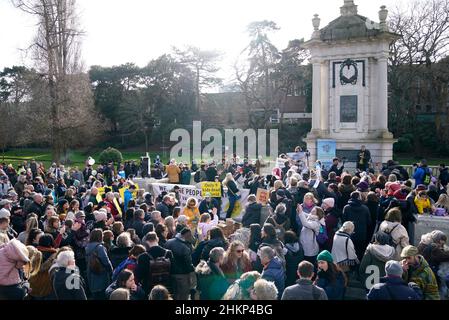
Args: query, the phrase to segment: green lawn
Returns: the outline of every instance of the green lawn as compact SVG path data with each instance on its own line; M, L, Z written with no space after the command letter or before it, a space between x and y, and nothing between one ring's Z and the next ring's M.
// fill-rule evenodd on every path
M411 156L413 155L395 155L393 159L397 161L402 165L411 165L415 163L419 163L422 158L416 157ZM433 166L438 166L443 163L447 166L449 165L449 157L438 157L428 156L430 157L426 157L426 159L428 163L428 165Z

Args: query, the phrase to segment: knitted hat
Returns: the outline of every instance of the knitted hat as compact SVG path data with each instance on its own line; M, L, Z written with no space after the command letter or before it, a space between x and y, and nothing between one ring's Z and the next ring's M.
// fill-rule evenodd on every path
M365 181L361 181L361 182L357 184L357 190L361 192L368 192L369 190L369 184Z
M332 208L334 207L335 203L335 199L333 198L327 198L322 201L323 204L326 204L327 207Z
M396 261L392 260L389 260L385 265L385 270L387 275L401 277L403 273L403 269L400 263Z
M333 258L330 252L326 250L323 250L317 257L317 261L327 261L329 263L333 263Z
M419 253L418 249L414 246L409 245L404 248L401 253L401 258L405 258L415 256L417 256Z
M102 211L95 211L94 214L96 222L105 221L107 220L107 214Z

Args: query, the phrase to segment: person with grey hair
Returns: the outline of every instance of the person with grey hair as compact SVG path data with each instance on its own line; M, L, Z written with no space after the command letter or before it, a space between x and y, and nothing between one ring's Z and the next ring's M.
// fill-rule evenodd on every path
M380 283L374 285L367 295L367 300L422 300L422 293L419 287L414 283L407 284L402 278L403 273L404 271L402 265L398 261L390 260L385 265L386 277L380 279Z
M198 288L200 291L200 300L220 300L226 292L229 286L228 282L221 268L224 260L225 250L220 247L216 247L211 250L209 254L209 259L207 262L202 259L195 269L195 271L198 277Z
M123 288L118 288L112 292L109 298L109 300L130 300L130 293L129 289Z
M25 214L34 213L39 217L37 218L41 218L44 214L43 198L42 194L36 193L35 193L32 198L33 198L33 202L28 206L26 207Z
M422 236L422 239L417 248L419 252L425 259L429 264L436 276L439 270L440 264L445 262L449 262L449 251L445 251L445 245L447 241L447 237L445 233L439 230L435 230L431 232Z
M264 279L258 279L254 284L254 288L250 291L250 296L252 300L277 300L279 294L277 289L274 283L270 281L268 281Z
M133 245L130 234L127 232L123 232L117 237L116 242L116 247L111 248L109 252L109 257L112 265L114 269L123 261L128 258L129 252Z
M259 253L261 263L263 267L263 271L261 275L263 279L274 282L278 291L279 297L281 296L285 286L286 275L284 266L282 262L276 255L276 251L272 248L268 246L263 246L265 247L260 248Z
M355 228L354 223L350 221L346 221L342 226L336 233L333 240L332 255L335 262L342 270L342 271L347 272L351 270L354 270L359 263L354 246L354 244L351 238Z
M142 239L144 235L143 232L143 228L145 224L145 214L144 210L140 209L136 209L134 213L134 221L131 226L131 228L135 230L140 239Z
M286 230L289 230L291 225L290 220L287 213L287 206L283 203L279 203L276 207L273 215L272 215L267 219L266 223L270 223L271 224L275 227L277 236L280 241L284 241L284 237Z
M176 233L178 233L182 231L187 225L188 220L187 216L183 215L180 215L176 220Z
M74 251L70 250L62 250L58 253L55 261L53 265L49 270L54 293L57 300L87 300L84 287L85 287L84 281L80 275L78 269L75 264L75 260Z

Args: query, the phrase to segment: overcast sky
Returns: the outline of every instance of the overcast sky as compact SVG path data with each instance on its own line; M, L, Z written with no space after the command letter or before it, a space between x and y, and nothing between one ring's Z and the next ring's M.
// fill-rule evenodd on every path
M343 5L344 0L228 0L224 1L212 0L77 0L78 6L82 17L81 24L86 33L83 43L82 55L87 67L94 65L111 66L131 62L144 66L152 59L169 52L172 46L194 45L204 49L216 49L226 54L221 64L224 70L222 76L227 77L230 72L232 63L249 41L245 31L246 27L251 21L271 20L277 23L281 29L271 38L279 49L285 48L289 40L297 38L309 39L313 30L311 21L313 14L318 13L322 19L321 28L339 16L339 7ZM20 48L26 48L31 42L36 29L34 20L27 14L13 7L10 0L0 0L0 69L6 66L21 64L30 65L30 61L21 53ZM355 0L360 14L368 17L372 20L378 21L378 12L381 5L386 5L387 9L410 0Z

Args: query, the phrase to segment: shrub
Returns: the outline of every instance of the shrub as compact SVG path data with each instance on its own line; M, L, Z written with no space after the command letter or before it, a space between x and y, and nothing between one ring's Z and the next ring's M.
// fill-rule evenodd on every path
M111 161L115 163L121 162L123 161L123 157L121 152L115 148L109 147L101 152L98 159L100 163L107 163Z

